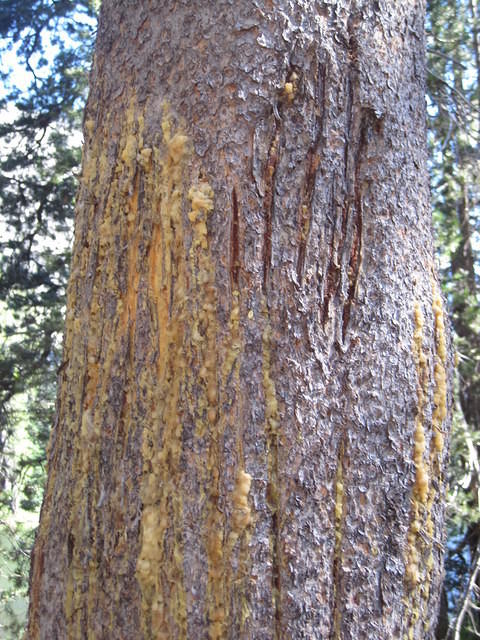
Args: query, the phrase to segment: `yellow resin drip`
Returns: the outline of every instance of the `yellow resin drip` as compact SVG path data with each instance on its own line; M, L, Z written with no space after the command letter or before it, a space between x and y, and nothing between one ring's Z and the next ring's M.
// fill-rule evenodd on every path
M404 638L413 639L416 625L420 617L420 602L428 602L434 566L433 548L434 530L432 511L438 491L442 462L444 444L443 425L447 412L446 399L447 395L446 366L447 353L442 299L434 284L432 308L434 321L435 347L435 356L433 376L433 396L432 429L428 457L426 453L425 412L428 396L429 369L423 347L424 317L419 304L415 303L414 314L415 325L413 341L413 347L418 379L418 410L414 435L414 448L415 480L412 501L412 517L407 537L406 572L406 583L410 593L405 603L411 610L408 633ZM430 623L426 619L424 627L428 629Z
M225 346L223 363L221 369L223 397L229 398L229 403L233 401L229 411L225 416L228 421L229 428L236 432L236 441L238 465L235 486L230 497L231 508L230 529L226 542L224 554L226 593L225 598L228 603L241 612L241 629L250 615L250 611L246 596L245 582L248 575L248 547L251 536L250 531L251 527L254 523L254 518L248 503L248 495L251 484L251 476L243 470L243 438L244 426L239 416L243 415L243 396L231 391L238 389L240 385L240 364L242 349L242 339L240 317L240 294L239 290L233 290L232 295L230 316L228 326L228 335ZM229 615L230 605L226 610L226 615ZM232 569L234 558L236 570Z
M217 343L219 331L216 314L215 269L210 253L207 224L209 215L214 209L214 192L208 182L203 180L191 185L188 194L190 209L188 216L192 232L192 241L190 251L190 269L194 291L192 298L191 333L192 351L195 361L200 364L195 394L196 434L199 439L207 438L208 444L207 470L203 470L203 480L206 486L207 502L207 513L205 525L208 566L207 595L207 610L210 640L220 640L225 637L229 606L234 586L230 569L231 557L236 543L244 534L251 520L247 497L250 486L250 476L243 471L238 472L232 499L231 529L227 537L225 517L217 504L221 493L220 480L221 456L220 445L222 441L226 420L226 415L219 415L220 396L227 391L228 381L240 351L239 334L239 293L234 291L229 325L230 335L225 346L225 357L221 367L217 364L219 347ZM242 455L241 446L239 442L239 460Z
M433 380L434 386L433 398L434 406L432 416L432 438L430 452L430 467L437 480L437 488L431 487L429 493L426 508L425 532L428 545L428 556L426 562L427 575L422 587L423 600L428 601L435 562L433 554L434 524L432 518L432 510L440 488L444 443L443 427L447 414L447 378L446 374L447 356L447 351L443 305L438 285L432 280L432 289L433 297L432 308L434 320L435 343L436 349ZM431 621L426 620L424 627L426 632L430 627Z
M252 520L251 510L248 501L248 495L250 491L252 478L250 474L246 473L244 470L240 470L237 476L234 490L232 494L232 503L233 507L232 520L232 530L230 536L230 543L233 546Z
M434 291L434 297L432 307L434 316L435 328L436 350L436 360L434 368L434 409L432 418L434 451L440 456L443 451L444 446L443 425L444 421L447 415L447 380L446 371L447 353L445 327L443 304L440 295L438 291Z
M72 506L67 526L73 549L72 559L67 573L65 611L66 621L69 637L82 637L80 612L86 607L90 620L98 606L98 562L94 553L87 566L80 556L82 544L96 551L97 530L96 513L102 502L99 467L102 426L108 411L108 390L116 345L123 339L127 323L120 323L104 332L105 315L103 309L105 291L117 297L117 309L123 304L122 295L115 283L113 262L115 235L134 235L133 226L137 217L138 193L136 187L127 197L123 185L128 182L134 183L135 168L134 149L142 136L142 123L136 113L135 104L132 100L127 108L123 126L119 138L119 153L112 166L107 156L107 134L114 116L110 113L106 113L104 125L93 137L95 122L87 121L85 125L86 136L89 140L83 160L82 185L79 201L87 214L85 248L79 245L80 234L76 235L71 278L69 284L69 309L66 326L65 357L69 364L66 371L67 387L76 391L68 397L68 408L61 399L62 412L73 411L74 416L81 416L78 438L72 457L75 482L71 494ZM92 292L87 305L78 294L89 269L89 246L97 247L96 264ZM83 481L85 477L94 478L95 492L87 502ZM88 205L90 198L95 201L104 198L102 221L96 220L96 208ZM129 251L127 270L132 273L132 287L137 286L132 264L135 258L135 242ZM122 215L120 225L114 228L113 218L119 211ZM85 371L84 385L78 383L78 371ZM87 336L87 350L79 336ZM135 322L135 311L131 312L131 327ZM113 175L107 188L108 175ZM127 292L125 298L134 296Z
M86 233L78 239L69 287L69 308L65 352L70 361L65 376L79 392L69 403L79 439L72 458L76 477L100 477L99 467L102 438L114 436L102 434L105 425L113 424L108 413L112 376L118 373L118 352L125 352L125 401L116 425L120 434L112 447L119 461L124 459L138 425L142 425L142 463L140 536L136 575L142 598L142 637L164 640L187 636L187 591L184 582L184 497L182 465L186 454L182 449L183 417L188 411L195 420L195 436L208 455L199 461L196 472L205 506L201 518L201 545L205 546L208 563L206 603L210 640L224 638L231 605L240 612L242 622L249 616L245 586L249 530L255 520L248 499L252 479L244 468L241 427L235 417L241 414L241 399L231 392L239 378L239 364L242 347L239 291L233 291L228 329L221 345L216 307L215 266L209 248L208 219L214 208L214 192L207 180L193 177L193 146L181 127L175 124L165 105L161 131L144 144L144 118L141 108L133 98L125 107L114 155L107 132L118 129L119 111L103 114L102 127L90 120L84 127L90 141L85 152L82 183L86 202L98 203L87 207ZM80 481L73 487L71 516L68 525L76 542L67 576L66 614L69 637L82 637L82 610L93 618L101 600L97 557L86 565L79 553L81 540L92 540L96 550L105 497L99 479L97 492L87 504L84 487ZM220 510L223 435L226 425L236 430L238 462L226 512ZM274 384L269 373L269 339L266 335L267 370L264 374L267 424L271 442L278 418ZM151 322L150 365L138 373L136 355L139 316ZM96 249L97 261L92 295L87 307L82 297L83 283L91 267L92 247ZM121 487L122 468L119 464L117 489L108 498L108 506L120 504L134 487ZM128 541L122 535L111 544L119 558L128 558ZM105 320L105 299L116 304L115 312ZM113 577L105 588L119 601ZM145 240L144 222L151 224L151 234ZM121 531L125 514L114 515ZM114 633L115 619L110 611L110 634ZM86 370L84 385L74 378ZM121 280L117 260L122 259ZM53 494L49 484L47 498Z
M187 346L185 342L184 308L186 285L186 264L184 253L182 207L187 189L184 178L184 164L188 152L187 137L181 132L171 133L172 127L167 108L162 126L165 151L155 148L142 149L136 156L145 173L145 193L151 208L153 224L152 241L148 257L148 273L149 291L155 311L155 320L157 335L157 372L151 403L156 407L152 415L152 422L144 429L142 450L144 465L141 493L143 506L141 525L141 547L137 562L137 577L142 593L144 633L146 637L166 639L177 633L183 638L186 633L186 597L183 579L183 550L181 540L183 525L182 495L179 472L182 449L181 441L183 428L178 412L182 386L187 375ZM172 542L167 553L164 542L171 530Z
M283 94L286 99L289 103L293 102L298 90L298 76L294 71L290 75L283 88Z
M418 379L417 392L418 399L417 404L418 409L415 424L413 457L415 469L415 478L412 501L412 518L407 538L408 543L406 563L406 579L409 589L415 590L419 581L420 549L422 542L420 532L422 525L422 520L425 510L429 487L429 472L428 465L425 459L426 442L424 420L428 374L427 359L423 349L424 316L418 301L414 307L414 326L413 347Z
M188 194L190 209L188 216L192 231L192 240L190 252L190 261L194 290L192 305L191 332L192 349L196 359L200 366L196 390L196 433L198 438L202 439L206 437L208 442L208 456L206 473L199 471L206 486L207 498L207 511L205 527L208 564L207 595L207 607L209 623L209 639L216 640L224 637L224 625L226 620L225 575L225 524L223 516L218 507L218 499L220 494L219 477L220 460L219 441L222 427L218 417L219 389L217 358L217 327L215 281L215 271L209 248L207 221L209 215L214 209L214 193L209 183L204 180L190 186Z
M420 303L416 302L414 306L414 321L413 352L417 375L417 414L415 423L413 457L415 469L415 479L411 501L412 507L412 513L407 538L405 581L406 586L405 605L409 613L408 630L404 636L404 640L412 640L415 628L420 615L420 611L418 602L419 596L418 590L421 578L423 544L422 531L429 486L429 471L427 462L425 458L426 443L425 432L425 410L427 399L428 375L428 365L426 356L423 348L424 318Z
M263 383L265 402L265 415L267 431L271 440L276 442L278 434L279 419L278 414L278 403L276 393L275 384L271 376L271 328L267 321L263 334Z

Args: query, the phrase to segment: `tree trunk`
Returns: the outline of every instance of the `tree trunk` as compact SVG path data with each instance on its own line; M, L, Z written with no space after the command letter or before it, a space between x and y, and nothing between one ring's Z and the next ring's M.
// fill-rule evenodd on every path
M157 639L433 639L441 579L450 366L450 344L434 269L425 146L423 2L265 0L132 2L103 0L85 124L85 150L79 196L57 416L50 443L48 481L33 560L28 638Z

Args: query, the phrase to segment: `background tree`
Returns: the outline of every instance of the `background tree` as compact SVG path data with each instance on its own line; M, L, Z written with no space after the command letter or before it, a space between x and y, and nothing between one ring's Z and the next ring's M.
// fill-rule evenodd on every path
M56 370L59 365L67 273L70 251L73 205L80 155L80 129L92 40L95 23L93 9L88 2L17 1L0 4L0 24L3 89L0 102L1 112L0 201L1 205L0 288L1 345L0 350L0 613L2 638L17 637L24 624L23 603L26 591L30 550L43 490L45 447L53 416ZM15 62L13 70L8 66L14 55Z
M458 401L452 447L450 508L446 569L446 588L449 595L451 616L451 637L464 638L478 637L480 626L477 608L480 602L477 580L470 577L477 572L479 532L479 460L478 447L480 428L480 339L478 283L479 212L479 158L480 108L479 97L480 55L478 6L476 0L460 0L449 2L435 0L429 3L429 100L432 191L438 246L444 290L449 300L458 353Z
M234 15L228 2L135 4L104 1L85 125L86 144L79 199L58 410L49 453L49 477L33 559L28 637L192 637L433 638L441 575L449 366L448 341L433 261L424 140L423 13L418 3L339 2L306 7L302 2L237 3Z

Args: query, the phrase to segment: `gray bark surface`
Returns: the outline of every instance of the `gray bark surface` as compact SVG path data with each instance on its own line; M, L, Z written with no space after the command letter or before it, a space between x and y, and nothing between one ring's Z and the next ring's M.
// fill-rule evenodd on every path
M103 0L85 124L84 169L80 187L57 418L50 445L48 485L34 554L28 638L101 638L358 639L433 639L441 580L451 352L434 267L425 137L423 2L263 0L138 2Z

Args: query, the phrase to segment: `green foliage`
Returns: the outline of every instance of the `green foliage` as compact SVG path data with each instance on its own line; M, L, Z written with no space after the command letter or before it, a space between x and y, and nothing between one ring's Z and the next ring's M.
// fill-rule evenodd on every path
M479 308L480 190L479 186L480 170L480 106L479 99L480 57L479 38L480 18L476 0L431 0L428 4L429 57L428 98L430 161L433 211L438 253L444 292L449 303L458 356L456 400L451 447L449 510L445 581L453 624L467 596L468 614L462 620L461 638L472 638L473 624L480 628L478 612L474 609L480 603L477 592L465 593L480 538L479 493L480 397L480 325Z
M30 559L30 550L33 543L34 531L33 527L26 527L20 524L16 524L15 528L9 526L7 522L0 520L0 629L3 638L21 638L27 609L27 592L25 580L25 575L28 575Z
M61 362L61 342L76 182L81 155L80 127L95 27L93 2L64 0L3 0L0 4L0 52L4 91L0 95L0 136L2 152L0 156L0 516L0 614L2 638L16 638L24 620L30 550L44 486L46 442L53 418L56 372ZM8 68L8 60L15 60L13 69Z

